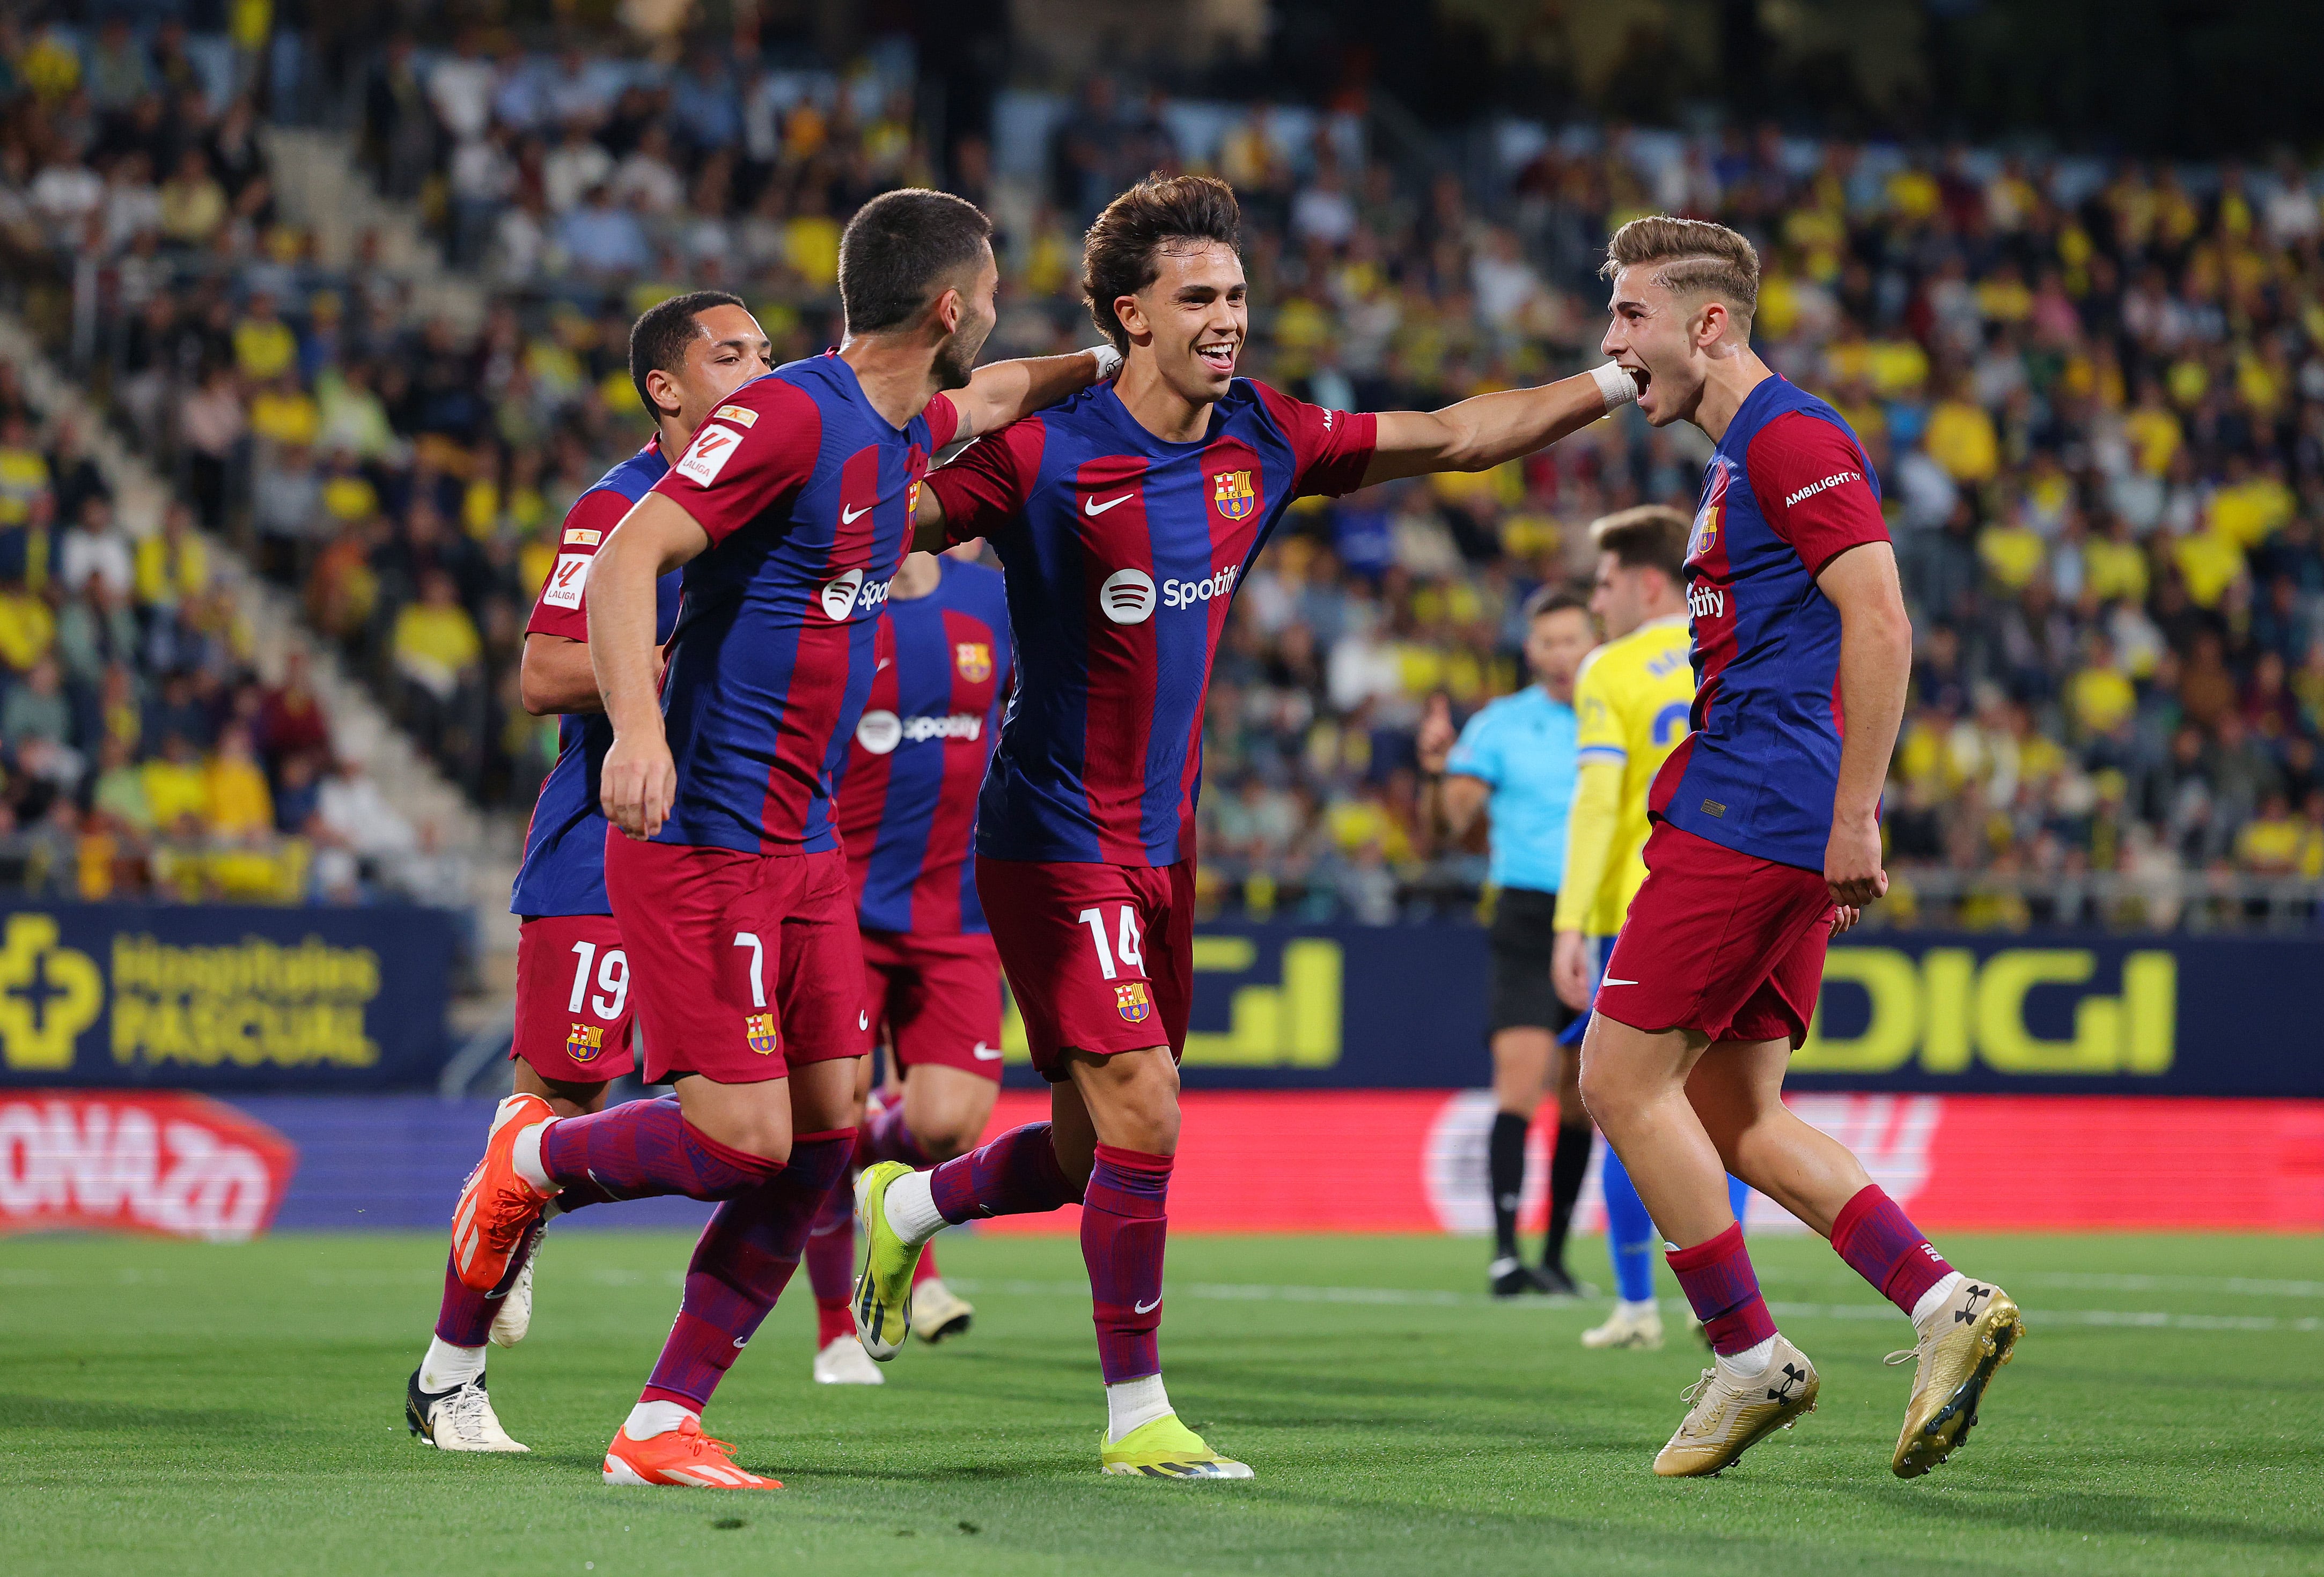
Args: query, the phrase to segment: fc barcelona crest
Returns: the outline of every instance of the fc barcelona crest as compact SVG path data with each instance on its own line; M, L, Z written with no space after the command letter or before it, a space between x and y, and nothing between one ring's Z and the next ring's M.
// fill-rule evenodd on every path
M759 1055L772 1055L779 1047L779 1035L771 1011L745 1016L745 1029L749 1048Z
M1215 502L1221 515L1231 520L1240 520L1251 514L1259 505L1250 470L1215 474Z
M1729 468L1723 456L1714 456L1707 486L1691 530L1687 558L1692 562L1710 553L1717 545L1729 478Z
M993 670L992 653L990 644L982 642L955 642L955 664L957 672L963 680L971 684L982 683L991 678Z
M1152 1016L1153 1007L1147 982L1140 980L1119 983L1115 987L1118 1011L1122 1019L1130 1023L1142 1023Z
M586 1064L596 1058L603 1050L604 1026L569 1021L571 1031L566 1043L566 1049L569 1059L576 1064Z

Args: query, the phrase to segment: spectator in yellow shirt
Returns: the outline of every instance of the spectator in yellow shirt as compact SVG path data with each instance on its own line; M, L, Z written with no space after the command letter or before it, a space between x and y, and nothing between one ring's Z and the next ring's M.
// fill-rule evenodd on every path
M2112 641L2101 633L2091 636L2089 662L2068 681L2068 699L2074 717L2085 738L2110 733L2130 717L2136 708L2136 694L2128 678L2120 669Z
M2286 797L2280 791L2268 793L2257 816L2242 828L2236 838L2236 858L2238 867L2249 874L2266 877L2289 876L2297 873L2310 830L2306 823L2292 817Z
M55 640L55 618L47 603L29 591L20 581L0 586L0 661L17 673L25 673L50 654Z
M2164 476L2184 442L2181 422L2165 401L2162 388L2153 379L2141 379L2137 406L2122 419L2125 435L2132 447L2136 466L2151 476Z
M203 767L185 736L173 733L164 738L161 756L146 763L143 770L145 801L154 825L167 833L182 836L199 837L208 813L208 780Z
M173 502L165 511L161 530L138 543L135 558L135 589L141 605L173 610L200 595L208 586L210 577L207 545L192 527L190 512L182 503Z
M2228 586L2246 572L2245 553L2236 541L2214 530L2198 530L2178 540L2172 549L2190 599L2199 606L2209 610L2218 606Z
M300 388L294 378L285 374L262 385L251 400L248 416L249 431L254 438L282 447L311 447L320 434L319 410L315 401Z
M2021 521L1988 527L1978 537L1978 555L1996 584L2013 593L2023 591L2042 569L2047 556L2047 546L2040 535Z
M449 575L435 569L425 576L420 600L405 605L398 613L392 635L393 661L406 680L447 701L463 681L472 676L484 653L481 640L472 618L457 600L456 586Z
M2150 576L2145 553L2133 535L2128 521L2118 515L2109 517L2103 535L2087 541L2083 548L2085 587L2090 596L2101 604L2120 600L2144 604L2148 594Z
M2210 512L2211 529L2246 550L2259 546L2292 517L2297 502L2274 468L2254 475L2243 456L2234 456L2227 462L2228 481L2212 495Z
M1975 485L1992 480L1999 468L1999 439L1989 414L1964 394L1959 380L1955 380L1930 414L1923 442L1927 453L1956 483Z
M236 365L244 377L256 383L270 381L290 370L297 357L297 341L292 330L279 317L273 294L259 290L252 295L247 314L234 327L232 340Z
M262 840L273 829L273 807L266 779L254 759L248 726L235 722L222 731L217 751L203 774L209 830L219 837L238 841Z
M22 526L30 520L35 500L51 490L51 475L48 462L34 439L29 424L21 414L12 413L0 422L0 527Z

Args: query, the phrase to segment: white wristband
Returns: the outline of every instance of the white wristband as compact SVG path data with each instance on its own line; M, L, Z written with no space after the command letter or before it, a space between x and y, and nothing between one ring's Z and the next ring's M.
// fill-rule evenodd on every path
M1123 354L1109 341L1088 348L1086 353L1094 357L1097 364L1096 382L1102 382L1111 378L1119 372L1124 362Z
M1630 374L1618 364L1609 362L1592 369L1591 374L1603 397L1605 410L1609 413L1638 398L1639 392Z

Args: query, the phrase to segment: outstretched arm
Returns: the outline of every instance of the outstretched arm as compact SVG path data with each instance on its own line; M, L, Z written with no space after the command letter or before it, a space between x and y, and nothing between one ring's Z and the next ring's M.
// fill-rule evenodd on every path
M608 817L632 838L650 837L659 830L674 800L676 775L658 701L657 585L659 576L697 556L710 546L710 536L683 506L661 493L649 493L633 507L595 555L586 600L589 657L616 738L601 770L601 803Z
M965 438L987 433L1060 401L1110 375L1120 364L1120 355L1109 345L1065 355L1019 359L991 364L975 370L967 387L939 395L954 403L960 420L954 438Z
M1636 389L1627 374L1609 362L1593 371L1541 386L1479 395L1433 412L1379 412L1374 452L1362 479L1365 485L1434 472L1485 470L1551 444L1636 398Z

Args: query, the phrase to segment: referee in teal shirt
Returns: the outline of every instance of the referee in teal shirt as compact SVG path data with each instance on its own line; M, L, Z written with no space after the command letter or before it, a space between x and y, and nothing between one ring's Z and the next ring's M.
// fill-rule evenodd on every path
M1434 697L1419 730L1416 750L1425 774L1424 820L1464 838L1481 812L1489 816L1489 879L1497 892L1489 936L1491 978L1489 1023L1498 1108L1488 1148L1488 1181L1494 1211L1495 1252L1489 1272L1493 1295L1507 1297L1533 1291L1572 1296L1579 1290L1563 1268L1563 1242L1590 1157L1592 1130L1579 1098L1578 1054L1561 1049L1556 1037L1572 1017L1551 985L1556 892L1564 858L1567 816L1576 780L1576 719L1572 703L1578 668L1596 640L1587 605L1572 594L1545 588L1526 604L1525 656L1536 683L1480 708L1455 737L1445 699ZM1517 1218L1524 1186L1526 1135L1555 1070L1561 1120L1552 1162L1548 1229L1538 1269L1524 1264L1517 1243Z

